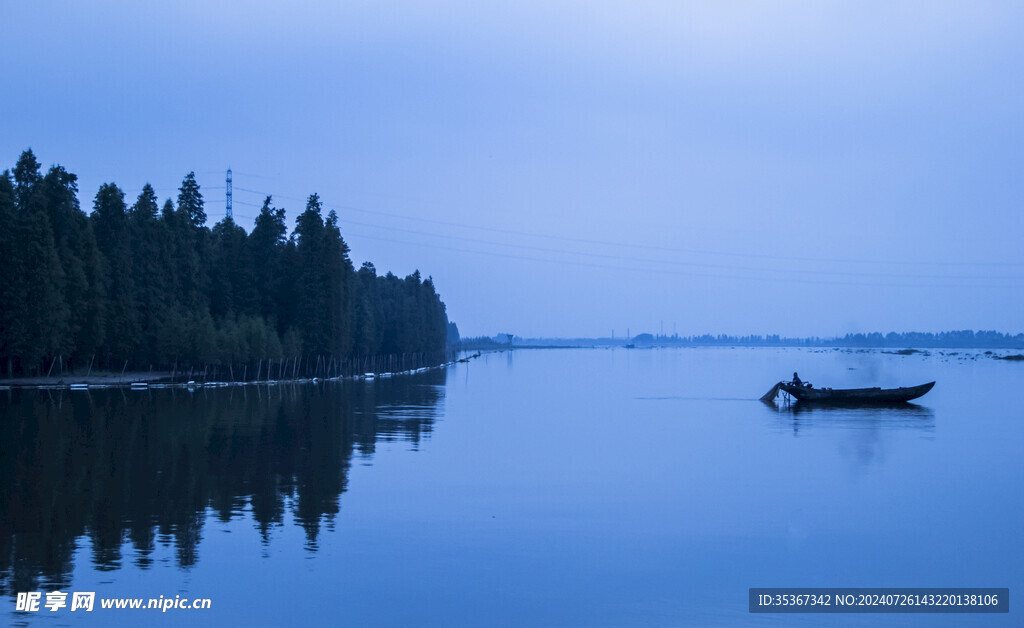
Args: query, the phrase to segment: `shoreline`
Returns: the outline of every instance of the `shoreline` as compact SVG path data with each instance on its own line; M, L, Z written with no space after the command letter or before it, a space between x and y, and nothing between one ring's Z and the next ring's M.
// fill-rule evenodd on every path
M102 372L89 375L42 376L0 379L0 391L17 390L80 390L122 388L148 389L177 388L181 389L214 388L237 386L251 386L348 381L361 381L415 374L468 362L485 354L528 349L604 349L616 347L596 346L547 346L533 345L486 349L475 349L476 353L435 365L392 372L367 372L359 375L251 380L167 381L175 374L167 371L151 372L145 371L124 373ZM893 351L885 348L823 347L784 347L808 349L830 349L842 351L873 351L893 355L918 355L929 356L931 349L908 349ZM1024 355L1016 354L997 355L992 350L985 350L982 356L1001 361L1024 361ZM652 345L631 349L633 350L677 348L707 348L716 346L696 347L685 347ZM940 355L952 356L969 351L980 352L981 348L967 350L961 348L954 352L936 351ZM733 346L728 348L783 348L758 346ZM474 349L462 349L468 352Z
M248 386L272 386L284 384L316 383L348 381L372 381L379 378L385 379L397 376L412 375L452 366L458 363L468 363L471 359L479 357L484 353L479 353L429 366L391 372L367 372L359 375L337 376L325 378L313 377L235 381L212 380L206 381L168 381L174 373L168 371L119 373L105 372L88 375L42 376L6 379L0 379L0 391L19 390L90 390L120 388L139 389L188 389Z

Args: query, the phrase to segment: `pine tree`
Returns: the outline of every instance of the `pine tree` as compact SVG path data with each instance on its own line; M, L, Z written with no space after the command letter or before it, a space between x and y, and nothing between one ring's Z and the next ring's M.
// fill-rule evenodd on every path
M297 217L292 239L296 245L297 295L296 309L298 326L302 333L304 344L303 350L305 354L312 355L331 353L330 340L331 336L330 321L330 299L325 256L324 235L324 226L321 214L322 205L317 194L312 194L307 201L306 210Z
M157 197L151 185L146 183L129 213L129 223L131 234L132 275L136 294L136 315L139 322L141 335L137 355L143 364L160 363L164 361L158 350L158 340L162 328L166 323L167 313L173 302L173 280L169 271L172 267L164 222L159 213Z
M250 258L253 262L253 279L257 295L258 311L267 322L277 322L280 299L279 294L283 287L282 266L283 251L286 243L287 227L285 221L285 210L272 207L272 198L267 196L257 217L253 229L247 240Z
M14 321L14 294L16 265L14 248L15 244L14 235L17 223L17 214L15 208L15 190L9 171L5 170L0 175L0 357L6 358L3 366L6 370L7 376L12 376L13 362L12 350L14 345L13 329Z
M69 313L63 298L64 275L57 252L48 218L40 204L34 201L33 195L19 214L14 235L15 283L12 292L13 323L12 327L13 345L10 351L18 361L22 371L31 373L43 370L43 360L56 358L67 336Z
M68 333L61 343L59 352L65 356L86 359L103 341L103 332L105 267L99 255L89 221L81 210L77 196L77 176L53 165L41 181L38 188L53 232L54 242L65 278L63 297L70 315Z
M208 265L206 236L208 232L203 225L205 221L202 198L193 173L190 172L184 179L179 192L177 209L165 214L165 223L167 227L172 259L176 262L174 272L178 300L186 309L197 310L206 306L205 293Z
M129 223L123 192L115 184L109 183L101 186L94 200L94 209L91 216L98 245L109 269L107 289L108 295L107 329L105 346L108 365L133 357L141 336L139 323L137 319L137 307L133 277L130 271L133 259L131 248Z
M257 304L257 292L254 284L253 261L250 256L246 232L229 217L225 217L213 229L211 235L211 251L212 265L210 273L210 291L208 295L211 314L216 318L231 315L245 315L255 313Z
M42 366L42 359L54 357L69 344L69 310L65 298L65 276L55 241L38 162L30 149L20 155L14 171L14 185L17 217L13 234L12 313L12 353L19 361L23 370L34 371Z
M328 291L329 325L331 334L329 356L350 355L352 348L351 328L352 308L352 300L351 287L353 270L349 255L349 248L341 235L336 212L331 209L324 225L324 262L325 272L324 281Z
M179 190L178 199L178 211L183 213L192 227L198 229L204 226L207 218L204 209L204 203L200 188L196 180L194 172L189 172L185 177Z
M367 356L376 354L379 348L380 340L377 324L378 317L377 310L378 301L377 278L375 269L372 263L365 261L355 277L355 286L353 292L353 353L358 356Z
M280 275L281 279L277 292L277 326L279 333L282 337L282 343L288 357L295 357L301 354L300 307L300 281L301 269L295 234L293 233L286 242L281 252ZM293 332L290 338L293 341L300 340L298 349L293 352L288 352L288 348L295 347L294 343L286 342L289 332Z
M29 199L35 191L38 184L42 178L40 171L41 166L30 148L21 154L16 164L13 174L15 186L15 201L18 208L23 210L27 207Z

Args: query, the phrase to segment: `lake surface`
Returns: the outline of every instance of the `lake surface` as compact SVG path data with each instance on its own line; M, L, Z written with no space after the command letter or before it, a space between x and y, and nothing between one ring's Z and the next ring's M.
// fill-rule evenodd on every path
M981 353L951 350L904 356L871 350L709 348L633 350L528 350L492 354L442 370L369 382L188 391L0 392L0 581L9 623L28 625L251 625L456 626L748 626L1021 626L1024 622L1016 600L1007 615L750 615L747 608L748 587L1009 587L1012 598L1024 592L1024 446L1024 364L993 360ZM914 385L936 379L936 388L908 409L804 409L765 406L756 398L795 370L815 384L837 387ZM15 612L15 592L59 590L118 597L211 598L209 610L120 610Z

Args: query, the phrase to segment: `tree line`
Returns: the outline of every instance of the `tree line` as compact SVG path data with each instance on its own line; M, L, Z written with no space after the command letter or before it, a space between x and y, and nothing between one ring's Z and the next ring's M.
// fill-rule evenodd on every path
M285 212L267 196L250 233L227 217L208 228L202 192L193 172L184 177L175 202L169 198L161 204L148 182L131 205L114 182L100 186L88 215L79 207L77 177L57 164L44 173L31 149L24 151L13 169L0 174L0 363L7 376L48 374L58 359L60 368L185 370L213 365L233 370L277 360L277 375L356 371L383 365L419 366L444 360L448 327L447 313L430 277L423 279L418 271L406 277L378 275L371 262L354 269L334 210L324 213L319 195L311 194L289 234Z
M1015 348L1024 347L1024 334L1009 334L993 331L959 330L935 333L928 332L850 333L840 337L822 338L818 337L790 338L773 335L751 335L745 336L711 335L680 337L654 336L653 342L672 344L703 345L776 346L895 348Z
M516 335L511 344L515 346L620 346L633 343L638 346L750 346L892 348L950 348L1011 349L1024 348L1024 333L1012 334L990 331L959 330L934 333L929 332L849 333L840 337L786 337L775 334L738 336L724 334L714 335L710 334L685 336L642 333L625 338L522 338ZM457 345L462 350L507 348L509 344L507 334L499 334L492 337L483 336L462 338Z

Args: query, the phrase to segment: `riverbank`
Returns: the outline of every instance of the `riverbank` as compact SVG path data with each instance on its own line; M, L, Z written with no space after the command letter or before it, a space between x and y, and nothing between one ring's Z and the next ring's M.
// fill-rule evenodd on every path
M0 386L23 388L40 387L55 387L77 385L114 386L122 385L127 386L133 383L144 382L154 383L171 379L172 375L171 371L163 372L105 372L101 371L85 374L67 374L56 376L37 376L0 379Z
M481 356L482 352L434 365L391 372L368 372L356 375L325 377L310 377L246 380L174 380L175 373L169 371L117 372L97 372L84 375L67 374L60 376L43 376L0 379L0 390L81 390L115 388L134 388L143 389L182 388L186 389L227 387L232 386L258 386L345 381L366 380L416 374L464 363Z

